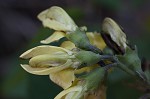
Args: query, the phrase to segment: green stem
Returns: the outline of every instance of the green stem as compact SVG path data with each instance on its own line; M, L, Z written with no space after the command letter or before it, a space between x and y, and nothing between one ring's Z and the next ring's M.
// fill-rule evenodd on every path
M82 31L78 28L77 27L76 31L68 33L66 36L69 40L75 44L76 46L77 47L84 50L91 51L98 54L102 54L102 51L98 48L97 47L92 45L89 40L85 32L86 31Z
M118 68L122 69L124 71L129 74L134 78L138 80L147 85L150 85L146 79L142 79L145 77L142 77L133 71L131 70L126 66L120 62L118 60Z
M137 73L135 73L131 70L128 68L126 67L128 66L126 66L120 62L118 62L118 68L122 69L124 71L134 77L138 76L135 74Z
M113 67L117 66L119 64L117 63L111 63L113 64L109 64L104 67L104 68L106 71Z
M91 51L98 54L103 54L103 52L98 48L97 47L90 44L89 44L87 48L87 50Z

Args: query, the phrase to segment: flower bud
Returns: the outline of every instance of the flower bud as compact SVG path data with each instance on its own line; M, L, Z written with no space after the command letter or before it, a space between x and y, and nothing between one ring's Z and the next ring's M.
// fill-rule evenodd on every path
M110 18L105 18L102 25L102 35L107 45L111 48L118 54L118 53L121 54L119 53L124 54L125 52L125 50L127 46L126 36L125 33L124 33L116 22Z

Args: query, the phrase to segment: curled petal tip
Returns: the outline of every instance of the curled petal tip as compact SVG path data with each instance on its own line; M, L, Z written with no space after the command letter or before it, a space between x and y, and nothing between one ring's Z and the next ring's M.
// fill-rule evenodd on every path
M75 31L77 27L77 26L71 18L62 8L55 6L54 6L50 8L45 10L42 12L37 16L40 21L42 21L42 22L45 28L46 27L56 30L67 31Z

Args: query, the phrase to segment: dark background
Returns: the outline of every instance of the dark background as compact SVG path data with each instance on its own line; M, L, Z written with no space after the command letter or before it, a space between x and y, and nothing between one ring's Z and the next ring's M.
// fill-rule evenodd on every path
M48 29L42 28L42 24L37 18L37 14L46 9L52 6L56 5L61 7L66 10L67 13L71 16L78 26L84 26L84 25L88 27L88 31L101 31L101 26L102 20L106 17L110 17L117 21L123 28L129 39L132 43L137 45L139 51L139 55L142 59L143 56L150 60L150 0L0 0L0 69L0 98L11 99L53 99L54 96L58 94L61 89L49 80L48 76L37 76L29 74L22 69L19 64L20 64L19 55L28 49L38 45L40 40L48 36L52 32ZM135 99L141 95L137 93L139 92L131 93L134 91L132 89L126 93L128 91L124 91L123 87L119 89L115 86L119 86L117 81L120 81L119 77L115 75L116 78L112 80L115 84L110 86L112 86L111 90L108 90L108 99L125 99L130 96L130 99Z

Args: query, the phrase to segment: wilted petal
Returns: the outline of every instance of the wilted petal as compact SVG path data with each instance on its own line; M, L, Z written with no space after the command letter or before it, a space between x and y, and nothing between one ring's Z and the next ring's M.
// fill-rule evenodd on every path
M41 75L50 75L48 74L58 72L71 66L72 62L71 60L66 60L68 61L64 64L56 67L42 68L34 68L26 64L21 64L21 67L28 72L32 74Z
M70 69L66 69L59 72L53 73L50 74L50 79L55 83L60 86L64 89L69 88L72 84L72 83L75 79L74 70Z
M74 92L78 92L79 94L82 90L82 86L76 86L72 87L61 92L53 99L61 99L61 98L69 93ZM76 98L72 98L72 96L69 97L71 98L67 98L70 99L74 99ZM73 95L74 95L74 94L73 93Z
M100 34L101 33L97 33L87 32L86 35L87 35L89 39L91 44L96 46L97 47L102 50L106 47L106 45L103 39Z
M61 44L61 48L62 47L66 49L71 50L74 48L76 48L74 43L73 43L70 41L65 41Z
M44 26L47 27L48 27L55 30L59 30L62 31L60 30L67 31L75 31L75 30L77 27L75 23L74 22L70 17L62 8L55 6L52 7L42 12L38 15L38 18L42 21Z
M125 50L126 48L127 45L125 44L127 43L126 39L126 35L125 34L118 25L115 21L110 18L105 18L103 22L102 27L103 32L109 34L112 40L119 46L122 46Z
M46 39L41 41L41 43L45 44L49 44L49 43L57 41L62 38L65 37L65 34L66 33L57 31L55 32L50 36Z
M21 55L20 58L27 59L28 59L35 56L45 54L53 54L55 55L58 54L56 55L61 54L67 54L71 55L72 53L72 52L66 49L60 47L52 46L44 45L42 46L38 46L33 48L29 50L28 50Z

